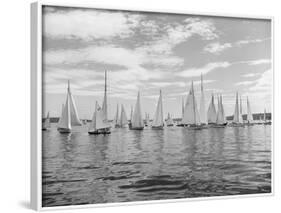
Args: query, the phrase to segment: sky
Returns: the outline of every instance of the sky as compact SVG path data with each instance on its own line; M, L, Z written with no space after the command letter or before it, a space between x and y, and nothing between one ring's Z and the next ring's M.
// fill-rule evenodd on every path
M66 101L67 80L70 80L72 93L74 97L80 118L91 118L93 113L96 99L102 105L104 89L104 71L108 70L108 97L109 119L114 117L117 103L123 104L128 116L131 108L135 104L138 90L140 91L142 112L147 112L152 119L155 111L160 89L162 90L165 118L168 112L174 117L181 117L182 100L186 99L192 81L194 81L196 99L199 106L200 94L200 75L203 74L206 109L209 105L212 93L222 95L226 115L232 115L234 111L235 93L239 92L242 98L243 112L246 113L246 98L249 98L253 113L263 112L264 108L271 113L272 87L271 21L263 19L228 18L223 17L127 11L43 6L43 63L43 117L49 111L51 116L61 116L61 105Z

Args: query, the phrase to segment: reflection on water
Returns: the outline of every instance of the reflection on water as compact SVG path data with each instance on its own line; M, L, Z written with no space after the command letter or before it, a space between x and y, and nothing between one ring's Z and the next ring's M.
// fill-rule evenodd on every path
M88 135L86 126L76 128L71 135L58 134L54 124L51 130L43 132L43 206L73 205L86 204L149 200L215 196L263 193L271 193L271 126L258 125L243 128L239 127L213 128L196 131L178 127L165 128L164 130L156 130L146 129L142 131L134 131L126 129L113 129L111 135Z

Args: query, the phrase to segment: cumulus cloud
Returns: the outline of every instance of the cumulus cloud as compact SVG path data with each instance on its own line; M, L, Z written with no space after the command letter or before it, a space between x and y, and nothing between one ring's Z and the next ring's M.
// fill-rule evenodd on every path
M219 54L223 51L227 49L232 47L232 44L231 43L227 43L221 44L218 42L214 42L216 43L211 43L206 46L205 45L204 51L207 52L213 53L215 54Z
M209 63L202 67L196 68L191 68L187 70L182 71L176 74L179 76L186 77L193 77L200 76L202 74L206 74L219 68L225 68L230 66L231 64L228 62L212 62L214 63Z
M94 39L109 39L113 37L120 37L122 38L127 37L134 33L133 29L138 26L141 16L118 12L111 12L96 10L77 10L72 10L49 12L44 12L44 19L43 32L45 36L57 38L70 39L76 38L77 39L83 39L87 40Z

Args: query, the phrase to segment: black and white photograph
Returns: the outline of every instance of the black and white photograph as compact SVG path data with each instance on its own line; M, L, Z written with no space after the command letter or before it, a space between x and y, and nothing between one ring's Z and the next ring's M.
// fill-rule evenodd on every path
M272 19L268 18L234 17L181 13L141 11L42 5L42 75L42 138L41 161L42 207L50 207L166 200L178 200L198 198L215 198L248 195L272 194L272 164L273 92Z

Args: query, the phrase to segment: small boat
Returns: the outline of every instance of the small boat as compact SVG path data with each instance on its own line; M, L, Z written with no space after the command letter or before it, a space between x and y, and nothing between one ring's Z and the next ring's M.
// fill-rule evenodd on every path
M62 114L59 120L57 130L61 133L71 133L72 126L81 126L82 124L79 118L76 107L75 102L70 89L70 83L68 80L67 96L65 105L64 105L62 110Z
M216 128L222 128L226 127L227 123L225 120L224 110L222 100L222 96L218 97L218 107L217 114L216 123L212 125L211 126L211 127Z
M203 77L201 73L201 91L200 106L199 113L200 111L200 120L201 124L205 124L205 126L208 122L207 119L207 115L205 107L205 99L203 85Z
M104 95L103 104L101 110L100 108L97 101L96 100L95 112L94 112L92 121L89 127L88 133L91 134L109 134L111 133L110 128L111 128L111 124L109 123L107 115L108 115L107 110L107 71L105 71L105 84Z
M160 89L160 93L157 105L156 110L153 121L152 122L152 129L163 129L164 125L163 112L162 95L162 93Z
M170 113L169 112L166 120L166 126L169 127L174 126L174 123L172 118L171 117Z
M208 108L207 117L207 121L209 126L211 126L216 125L217 117L216 109L215 107L214 100L214 96L212 93L211 101Z
M96 134L94 135L101 134L110 134L110 127L111 127L109 122L105 119L105 115L103 110L102 109L99 105L97 101L96 101L94 114L93 115L92 120L89 127L88 132L90 134Z
M145 123L144 123L146 127L149 126L150 122L149 115L148 113L145 113Z
M115 117L113 121L113 124L115 128L119 128L120 127L119 112L119 104L117 104L117 107Z
M131 127L132 120L133 114L133 106L131 105L130 119L128 125L130 129Z
M182 122L186 128L194 130L199 130L203 129L203 125L200 122L200 118L194 93L193 82L194 81L192 81L190 90L185 104L183 120Z
M240 98L240 110L239 107L238 97L238 93L237 91L236 96L235 109L234 111L233 120L231 124L229 124L229 126L234 127L243 127L245 126L243 122L242 111L242 106L241 95Z
M142 117L141 107L140 98L140 92L138 92L137 100L135 106L133 113L133 115L131 121L130 129L133 130L143 130L144 128L144 123Z
M247 126L253 126L255 124L254 121L251 109L250 104L248 97L247 98L247 119L245 123L243 123Z
M268 121L266 118L266 109L264 109L264 114L263 118L264 118L263 124L266 125L271 125L271 121Z
M128 125L128 121L127 117L123 104L121 106L121 112L119 124L119 127L122 128L126 127Z
M49 112L48 112L47 116L42 125L42 130L45 131L51 127L50 122Z

